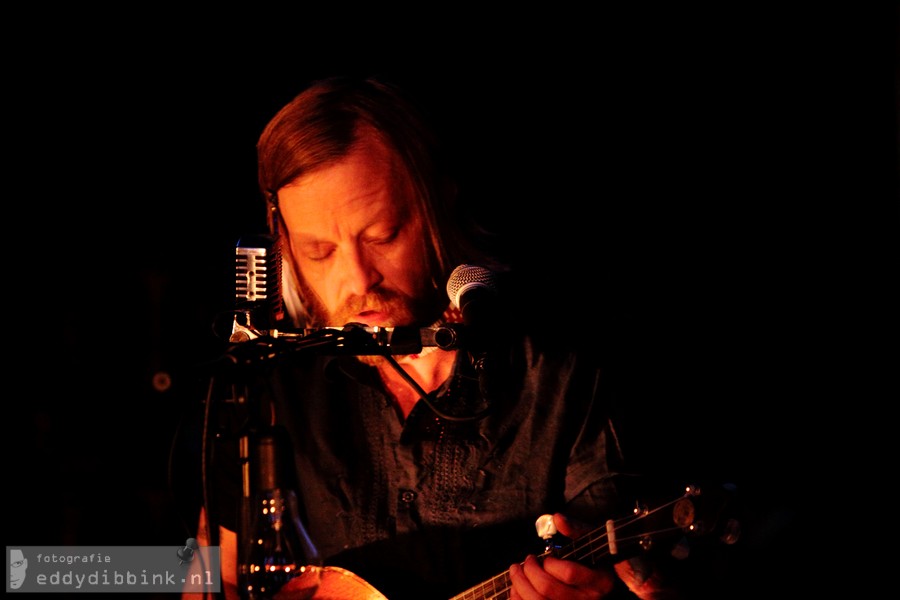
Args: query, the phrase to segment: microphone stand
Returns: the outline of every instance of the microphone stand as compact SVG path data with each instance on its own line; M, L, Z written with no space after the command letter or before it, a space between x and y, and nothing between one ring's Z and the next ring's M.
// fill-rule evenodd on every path
M434 406L429 396L399 364L392 355L419 354L425 346L435 346L449 351L466 344L468 332L461 323L426 328L366 326L355 322L344 326L294 331L261 330L254 327L249 312L235 314L228 349L217 359L208 364L215 374L223 371L231 378L232 404L246 411L245 418L239 418L238 444L241 475L241 493L238 560L241 596L250 600L269 598L282 587L303 587L300 593L314 595L320 571L320 558L299 517L294 492L284 488L278 457L283 451L269 412L254 396L251 383L263 369L285 354L297 352L315 352L331 355L382 355L438 416L451 421L469 421L482 418L488 409L462 418L446 414ZM260 503L268 503L262 516ZM208 404L213 398L211 380ZM209 442L204 438L204 453Z
M220 357L208 364L212 367L211 389L217 377L230 393L210 394L207 402L217 401L230 409L210 418L218 427L217 435L226 437L226 446L235 443L240 473L240 490L237 538L238 593L245 600L268 600L280 592L301 599L312 598L321 583L322 560L301 519L293 477L286 480L290 441L272 419L270 406L259 388L263 383L264 373L277 357L288 351L321 351L334 342L324 337L311 337L287 344L275 336L242 325L235 328L231 338L232 343ZM203 446L204 452L211 443L204 435Z

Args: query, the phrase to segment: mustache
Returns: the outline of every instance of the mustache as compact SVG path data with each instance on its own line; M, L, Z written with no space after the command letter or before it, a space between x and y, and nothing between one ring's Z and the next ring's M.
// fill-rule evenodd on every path
M397 291L386 289L378 289L364 295L348 297L334 314L330 320L336 323L340 321L342 325L352 320L357 314L367 311L375 311L382 312L403 318L407 316L408 310L405 297Z
M374 310L379 311L388 308L399 300L399 294L387 290L382 291L377 291L361 296L355 296L349 297L343 305L339 308L338 313L343 314L356 314L361 312Z

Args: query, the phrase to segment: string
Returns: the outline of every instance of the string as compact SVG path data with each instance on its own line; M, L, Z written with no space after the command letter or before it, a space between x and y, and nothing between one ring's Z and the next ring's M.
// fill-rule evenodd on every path
M629 527L646 520L656 513L673 505L682 499L692 494L692 487L685 494L653 509L635 510L632 514L613 521L613 530L616 536L615 543L625 545L636 540L646 539L663 534L683 530L683 528L677 525L650 530L641 530L637 534L619 535ZM597 559L611 556L609 533L609 528L604 526L598 528L576 540L566 548L558 549L563 551L555 555L562 559L571 559L582 562L587 559L596 564ZM455 596L450 600L506 600L510 598L511 581L508 570L459 595ZM537 557L539 558L554 555L553 549L548 549ZM489 590L491 595L483 595Z

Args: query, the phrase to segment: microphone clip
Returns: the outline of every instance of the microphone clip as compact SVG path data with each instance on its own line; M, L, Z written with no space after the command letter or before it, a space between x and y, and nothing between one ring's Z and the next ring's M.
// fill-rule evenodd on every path
M231 343L243 343L269 335L268 332L257 328L254 322L252 310L242 310L234 312L231 327L231 331L228 340Z

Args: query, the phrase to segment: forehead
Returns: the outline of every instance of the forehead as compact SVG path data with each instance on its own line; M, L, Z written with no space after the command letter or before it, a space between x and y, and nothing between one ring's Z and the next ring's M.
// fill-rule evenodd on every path
M279 191L279 204L286 217L294 216L304 220L316 216L331 216L389 208L407 207L412 198L414 186L402 162L393 150L375 135L363 135L344 157L299 177Z

